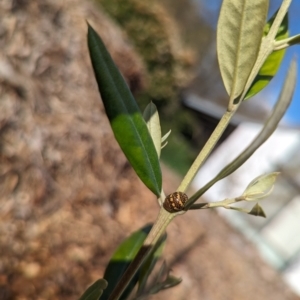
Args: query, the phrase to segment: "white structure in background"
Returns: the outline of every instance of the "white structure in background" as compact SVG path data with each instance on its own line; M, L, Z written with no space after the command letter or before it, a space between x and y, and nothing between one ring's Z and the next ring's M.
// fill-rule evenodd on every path
M262 147L258 149L250 159L234 173L216 184L203 196L208 201L217 201L241 195L248 184L256 177L265 173L282 170L282 174L278 178L272 195L259 202L267 215L266 219L220 208L218 210L229 222L240 230L251 240L256 244L262 255L271 265L282 271L284 277L293 288L300 294L300 187L300 130L280 126L276 131ZM261 124L242 123L237 128L212 154L196 177L193 183L194 188L200 188L236 157L247 147L262 128ZM256 202L250 202L249 208L253 206Z

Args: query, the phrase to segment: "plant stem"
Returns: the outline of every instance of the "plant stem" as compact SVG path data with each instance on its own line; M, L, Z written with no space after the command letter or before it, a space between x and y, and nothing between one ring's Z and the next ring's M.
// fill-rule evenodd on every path
M177 214L172 214L168 212L162 207L160 210L158 217L147 237L143 245L137 254L134 259L126 270L110 295L108 300L118 300L126 288L129 283L140 267L156 243L163 234L165 232L166 228L172 220Z
M124 273L120 280L115 287L108 300L118 300L133 277L138 270L145 259L155 244L162 235L166 229L168 225L176 215L184 213L183 212L175 213L169 213L162 207L160 211L157 219L145 241L143 245L137 254L135 258L131 263ZM228 125L238 106L236 106L234 110L226 112L222 117L217 126L201 151L191 167L184 178L182 182L177 190L184 192L188 186L195 176L198 170L203 163L206 159L222 135L224 131Z
M194 178L197 172L206 159L213 149L225 130L229 123L236 110L235 108L234 110L230 111L226 111L226 112L222 117L217 126L204 146L197 157L178 188L177 191L185 192L191 182Z
M226 199L222 201L216 202L212 202L208 203L208 207L207 208L223 207L225 208L229 206L230 204L234 204L235 203L243 200L244 199L240 197L236 197L238 198Z
M190 207L191 210L201 209L205 209L221 207L228 208L232 209L233 208L228 206L231 204L246 200L245 199L245 197L241 196L239 197L226 199L221 201L213 202L199 203L195 204ZM235 209L234 207L233 209Z
M197 172L212 150L224 131L239 105L229 105L227 112L225 113L204 147L201 151L186 175L177 190L183 192L185 191L195 176ZM257 59L248 79L243 92L239 100L239 104L242 101L260 69L268 56L274 49L274 41L276 34L283 19L292 1L293 0L284 0L278 12L274 22L266 38L262 40L261 50L259 52Z

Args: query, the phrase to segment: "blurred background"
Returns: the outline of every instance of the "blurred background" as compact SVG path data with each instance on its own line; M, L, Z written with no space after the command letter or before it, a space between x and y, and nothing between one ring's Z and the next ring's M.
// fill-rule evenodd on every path
M98 31L128 83L142 111L151 100L158 107L163 133L172 130L168 145L162 151L164 186L166 193L173 192L226 109L228 99L220 76L216 54L216 25L222 0L156 0L148 3L137 0L54 1L1 0L0 5L0 267L0 299L77 299L88 284L101 277L106 264L116 245L131 232L155 219L158 209L155 199L135 176L114 139L99 98L86 47L86 19ZM266 172L281 171L274 193L261 203L268 217L264 219L229 211L190 211L188 219L184 216L170 226L166 258L176 275L183 277L183 284L150 299L254 299L299 299L300 261L300 161L299 157L300 135L300 89L298 84L293 101L281 125L269 141L239 170L204 195L205 201L215 201L240 195L253 178ZM242 105L215 149L193 182L192 189L196 191L245 148L260 130L278 96L291 58L299 53L299 45L288 49L279 72L266 89ZM291 36L300 32L300 3L293 0L289 15ZM270 0L270 17L278 8L281 1Z

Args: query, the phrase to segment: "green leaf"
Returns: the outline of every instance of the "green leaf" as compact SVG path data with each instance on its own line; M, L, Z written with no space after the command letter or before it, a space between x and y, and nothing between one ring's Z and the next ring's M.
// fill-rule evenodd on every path
M285 50L277 50L279 51L274 51L268 56L260 70L257 75L245 97L245 100L250 98L262 90L265 86L269 84L269 83L276 74L280 66L285 54ZM276 35L275 40L278 41L285 39L289 36L288 27L288 12L284 18L280 26ZM278 12L277 10L274 15L270 19L267 23L264 28L264 36L267 36L272 25Z
M160 157L161 149L161 139L162 141L161 134L161 129L159 115L156 107L152 102L147 105L147 106L144 111L143 116L145 120L150 134L153 140L158 157Z
M243 91L251 71L256 61L261 43L266 18L268 10L269 0L223 0L217 28L217 53L221 74L226 90L230 97L230 102L229 106L233 105L234 101Z
M120 279L122 275L135 257L138 252L151 229L153 225L148 225L135 232L123 241L116 250L111 259L106 269L104 274L104 278L108 281L108 285L107 289L103 293L102 299L106 299L112 292L115 286ZM138 280L138 273L136 275L126 289L120 299L125 299L130 293L136 284Z
M161 139L161 149L163 149L168 143L168 141L166 141L170 134L171 134L171 130L169 130Z
M162 137L161 141L162 145L167 139L171 133L171 129Z
M98 300L99 298L102 294L103 290L107 287L107 281L103 279L99 279L95 282L89 287L88 288L80 298L79 300Z
M248 214L256 216L260 216L266 218L266 215L261 206L257 203L255 205Z
M158 196L160 195L162 183L162 177L158 157L153 142L141 113L123 77L114 63L111 57L101 39L91 26L88 24L88 46L93 67L96 79L106 112L116 139L133 168L137 174L144 183L152 192Z

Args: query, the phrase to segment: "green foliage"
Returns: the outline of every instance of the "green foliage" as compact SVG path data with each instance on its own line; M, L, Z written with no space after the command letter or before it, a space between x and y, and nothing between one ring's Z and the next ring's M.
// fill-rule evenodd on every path
M257 136L249 143L248 147L231 162L226 166L211 180L207 184L197 191L194 195L190 197L189 202L187 205L189 207L194 201L200 197L211 187L216 183L231 174L235 171L246 162L265 141L270 137L277 127L284 114L291 103L296 83L296 63L294 59L290 65L282 90L275 106L272 112L266 122L264 126Z
M178 139L185 149L191 148L191 136L186 136L181 129L190 126L194 128L198 127L199 123L193 114L189 114L188 120L181 116L189 113L182 108L179 102L179 92L181 88L185 86L191 76L190 68L193 61L194 57L189 50L182 50L188 47L182 45L175 25L166 10L162 8L162 4L158 0L144 2L139 0L97 0L109 14L121 27L126 33L137 51L142 58L147 72L147 83L145 89L136 95L136 99L142 109L150 102L154 102L160 112L162 132L167 132L171 128L173 137L169 142L169 147L174 148L178 146L172 142ZM180 163L182 166L178 168L178 160L173 160L172 157L162 154L162 158L164 162L167 157L167 163L182 174L188 167L195 157L195 153L190 149L188 159ZM199 149L202 144L197 145Z
M150 134L153 140L158 157L159 158L160 158L162 143L161 129L159 115L156 107L151 101L147 106L144 111L143 116L145 120Z
M148 279L159 257L161 256L165 238L164 232L174 217L185 213L190 209L203 209L221 207L234 210L256 216L266 217L261 205L257 204L250 210L233 205L242 201L256 201L267 196L271 193L278 173L275 172L257 177L247 187L242 195L216 202L193 204L197 199L209 188L219 180L229 175L242 165L271 135L291 102L296 83L296 62L292 61L281 93L272 113L261 131L244 152L217 174L215 178L197 192L186 202L176 198L172 199L172 204L180 204L181 211L169 213L165 208L163 197L159 158L162 141L159 116L155 106L150 103L145 112L146 124L126 84L112 60L100 38L89 25L88 36L88 45L96 78L106 111L116 138L135 171L147 186L151 190L158 196L161 208L156 223L152 226L147 226L133 234L122 243L115 252L106 269L104 277L109 283L100 299L107 300L127 299L138 284L136 300L177 284L182 281L170 275L164 263L154 281L147 287ZM292 0L284 0L275 17L265 27L265 22L268 6L268 0L223 0L218 26L217 39L218 57L223 81L229 95L228 108L210 137L186 174L176 191L183 194L211 152L250 89L249 94L254 94L267 84L262 83L260 75L274 76L282 59L281 55L270 56L276 50L280 50L299 41L297 36L285 40L287 29L287 10ZM131 34L138 35L138 40L143 41L148 64L148 70L155 69L153 82L170 85L170 90L162 92L156 84L156 94L149 93L159 101L172 98L173 87L166 77L160 77L160 72L156 73L161 67L169 70L173 60L163 39L164 30L158 26L151 27L152 21L156 18L152 10L155 4L140 2L136 0L102 0L109 10L116 15ZM105 281L99 280L87 290L82 299L94 299L105 287ZM131 14L133 7L140 12L133 24ZM156 55L152 56L154 48L161 51L159 58L165 58L158 62ZM150 39L146 32L155 29L151 34L159 39ZM179 146L169 149L174 153L179 153ZM179 155L179 161L186 155L184 153Z
M123 274L135 257L143 244L144 241L151 229L153 225L147 225L132 234L121 243L118 247L114 253L107 266L104 275L104 279L108 282L108 286L101 297L101 300L107 299L112 292L117 282L119 281ZM147 259L141 267L139 272L133 277L126 289L123 293L120 299L126 299L130 295L137 283L139 283L139 287L138 292L141 293L145 287L148 279L154 267L161 255L164 247L166 236L165 234L153 248L149 255Z
M245 99L251 98L269 84L269 83L276 74L280 66L284 56L285 50L281 50L273 51L268 57L261 68L250 88L246 95ZM279 28L275 38L277 42L278 41L288 38L289 34L288 29L288 12L284 18ZM268 34L277 14L277 11L270 19L267 23L264 28L264 37Z
M91 59L99 89L105 108L109 120L116 139L133 168L140 178L151 191L158 196L160 196L162 184L161 172L157 154L146 124L132 95L123 77L120 73L106 49L101 39L91 26L88 26L88 43Z
M106 268L104 275L104 279L108 281L108 286L102 295L101 299L107 299L112 292L116 284L120 279L125 271L128 267L140 249L152 226L148 225L143 228L135 232L123 241L118 247L109 262ZM131 281L127 288L122 295L124 300L130 293L139 279L137 274Z

